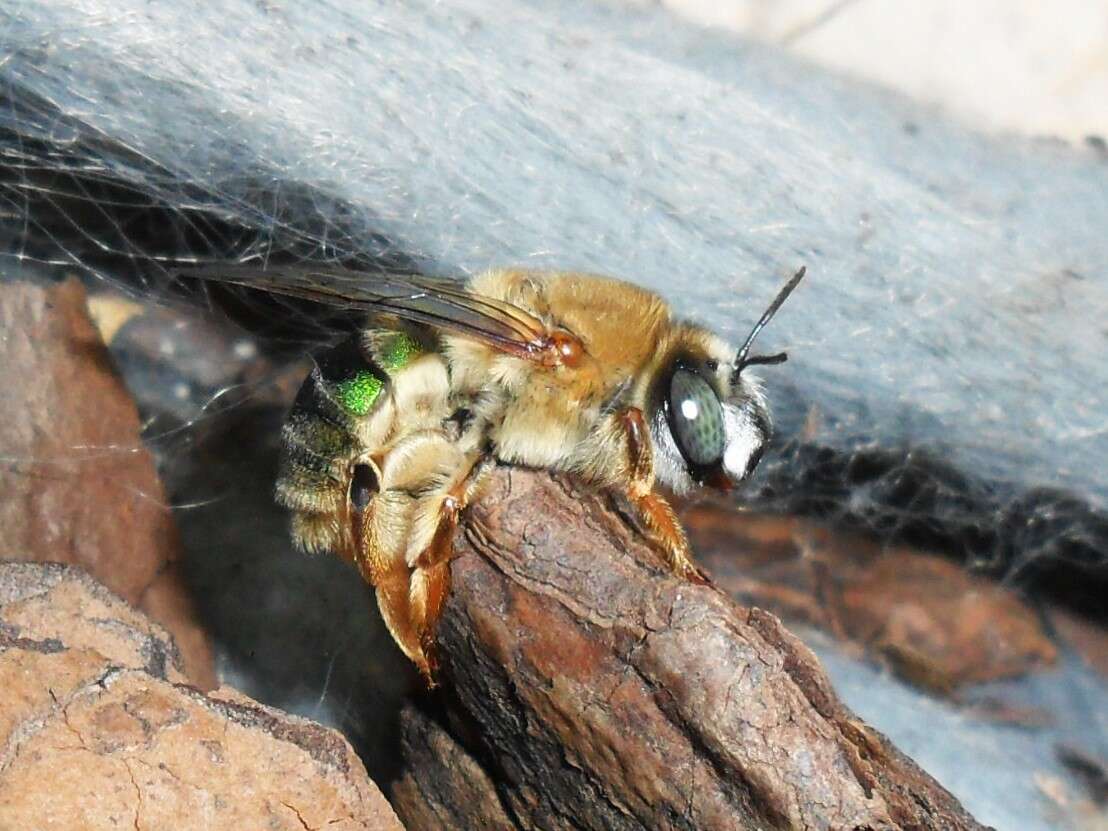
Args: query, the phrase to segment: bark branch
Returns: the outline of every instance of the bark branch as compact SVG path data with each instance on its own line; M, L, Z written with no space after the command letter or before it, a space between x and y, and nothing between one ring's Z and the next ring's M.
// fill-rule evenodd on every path
M458 537L451 596L439 628L442 724L410 711L404 719L406 772L394 791L394 801L410 829L430 827L430 816L480 818L487 827L747 829L751 828L950 829L980 828L951 795L838 701L815 656L765 611L742 608L714 587L694 586L672 578L608 499L539 473L499 469Z

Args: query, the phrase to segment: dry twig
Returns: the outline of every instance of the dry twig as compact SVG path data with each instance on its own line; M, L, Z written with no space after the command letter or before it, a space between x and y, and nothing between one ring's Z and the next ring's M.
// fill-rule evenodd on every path
M768 828L885 829L980 829L949 793L839 702L814 655L765 611L741 608L717 589L680 582L664 571L658 558L608 500L541 473L501 469L459 536L453 591L438 632L445 713L440 722L411 709L404 718L406 772L394 789L394 803L410 829L438 827L763 829Z

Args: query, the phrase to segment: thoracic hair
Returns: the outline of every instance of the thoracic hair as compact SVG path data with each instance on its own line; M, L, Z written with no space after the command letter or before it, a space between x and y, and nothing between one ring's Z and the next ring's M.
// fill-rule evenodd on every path
M622 439L604 417L625 407L638 407L648 416L659 480L681 493L697 485L668 429L663 402L671 370L678 361L698 368L713 385L723 404L729 431L736 436L728 469L737 480L748 474L748 464L759 449L737 439L739 431L754 431L762 443L769 437L770 423L764 395L756 379L745 373L733 387L730 364L736 350L707 329L675 320L668 305L656 294L622 280L575 273L510 270L489 272L470 282L471 291L518 305L554 327L562 327L581 339L587 358L579 368L537 372L524 360L497 351L491 346L454 335L443 338L456 393L473 397L498 457L503 461L574 472L597 484L612 485L626 477L625 453L619 447Z

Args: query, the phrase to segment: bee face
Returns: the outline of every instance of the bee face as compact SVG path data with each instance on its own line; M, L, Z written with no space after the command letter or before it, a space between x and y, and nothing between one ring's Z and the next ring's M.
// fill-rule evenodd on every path
M751 376L735 376L715 358L700 359L679 357L660 375L653 398L652 438L658 451L657 474L664 483L680 494L702 484L725 490L749 477L759 463L771 433L769 412L759 382Z
M779 364L787 359L787 354L751 355L751 344L803 278L806 269L801 268L780 291L755 325L729 365L718 357L718 346L705 334L688 333L685 338L695 351L698 343L711 356L700 360L678 357L665 375L661 394L656 393L652 431L655 442L660 451L655 470L660 479L681 493L698 483L726 489L750 476L760 460L771 433L769 413L759 382L744 372L749 366Z

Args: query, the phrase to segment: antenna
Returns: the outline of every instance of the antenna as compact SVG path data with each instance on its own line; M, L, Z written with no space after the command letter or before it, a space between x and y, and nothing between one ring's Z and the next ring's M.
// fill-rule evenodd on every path
M738 351L733 364L732 383L736 381L739 374L748 366L778 364L787 361L787 353L783 352L771 355L750 356L749 352L753 341L774 316L805 275L807 267L801 267L780 291L750 333Z

